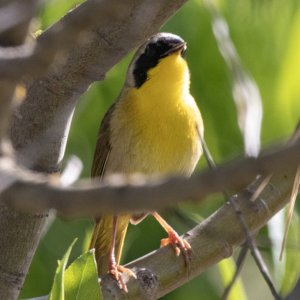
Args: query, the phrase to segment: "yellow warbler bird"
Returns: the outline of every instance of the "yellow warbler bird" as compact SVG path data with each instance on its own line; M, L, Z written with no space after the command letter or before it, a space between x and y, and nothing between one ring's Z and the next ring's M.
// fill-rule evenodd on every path
M187 63L184 57L186 49L186 43L179 36L168 33L158 33L150 38L147 42L138 49L128 69L125 83L119 97L106 114L101 124L95 152L92 170L92 176L100 179L110 174L121 173L127 175L135 173L142 173L148 175L191 175L202 153L200 138L203 134L203 124L200 112L189 90L190 84L190 75ZM99 276L108 273L115 277L122 289L128 290L119 273L126 272L134 276L133 272L119 265L124 240L129 222L136 224L142 220L147 214L140 214L102 215L97 219L92 238L90 248L95 248L95 252ZM176 255L183 254L186 261L189 257L190 245L175 232L158 213L151 213L168 233L168 238L161 240L161 247L170 244L174 247Z

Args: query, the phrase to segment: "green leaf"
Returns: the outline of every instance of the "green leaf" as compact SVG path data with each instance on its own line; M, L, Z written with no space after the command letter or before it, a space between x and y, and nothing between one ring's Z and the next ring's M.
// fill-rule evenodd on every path
M94 249L87 252L76 259L68 268L65 273L64 283L65 291L65 299L68 300L86 300L84 299L98 300L102 299L100 288L98 281L97 269L96 264L94 253Z
M75 243L77 239L75 239L69 247L66 252L61 261L58 261L58 267L57 267L53 283L50 294L48 299L51 300L63 300L65 299L64 294L64 275L66 267L72 248Z
M298 214L294 211L290 225L287 240L285 251L285 261L286 261L281 287L281 294L284 296L288 294L292 290L296 283L299 276L300 270L300 239L299 230L300 220Z
M286 44L286 52L285 57L280 64L282 69L277 83L274 87L277 91L277 98L274 102L274 107L277 113L278 119L281 123L277 124L276 128L283 133L288 133L292 132L299 119L300 103L299 99L300 95L300 87L299 83L300 71L300 62L299 57L300 45L300 41L299 37L300 33L300 10L298 10L293 23L290 29L289 38Z
M219 271L223 284L224 288L229 284L234 274L235 270L235 264L233 258L228 258L223 260L218 264L218 267ZM246 300L247 298L246 294L244 290L242 282L240 278L239 277L233 286L228 297L228 300Z

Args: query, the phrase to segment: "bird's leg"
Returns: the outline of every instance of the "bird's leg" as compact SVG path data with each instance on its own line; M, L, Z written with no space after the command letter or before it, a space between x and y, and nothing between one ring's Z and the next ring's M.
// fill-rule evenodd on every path
M190 262L191 247L189 243L184 239L180 237L176 231L156 212L151 213L156 220L157 220L167 233L168 234L168 238L162 239L161 242L161 247L171 244L175 252L176 256L179 256L181 252L183 254L186 265L189 266Z
M115 215L113 218L113 229L112 242L110 250L109 261L109 268L108 273L112 275L116 280L121 289L123 289L127 294L128 290L126 284L123 279L121 275L122 273L126 273L130 276L136 278L136 276L131 270L120 265L116 262L115 253L116 234L117 230L117 221L118 217Z

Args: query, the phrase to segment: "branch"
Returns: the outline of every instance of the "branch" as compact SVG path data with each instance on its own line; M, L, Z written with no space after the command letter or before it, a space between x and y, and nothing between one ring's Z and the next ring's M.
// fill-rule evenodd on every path
M3 177L14 183L3 193L2 198L8 205L25 212L41 212L45 210L54 209L61 215L72 217L96 216L102 213L113 212L117 213L124 212L136 212L157 210L171 206L180 201L200 201L210 194L229 190L237 191L243 188L259 174L264 175L277 171L288 170L292 171L300 162L300 143L293 145L289 145L273 151L267 151L260 157L256 159L246 158L234 161L220 166L213 170L206 170L189 178L183 177L175 177L163 179L150 180L144 176L134 176L130 179L119 176L113 176L104 183L93 184L87 183L68 188L61 187L50 178L32 174L25 170L17 169L13 172L9 173L6 168L2 168Z
M0 299L17 299L24 277L24 273L28 268L24 268L24 264L29 264L30 255L24 255L23 261L17 260L11 254L15 246L15 242L10 235L14 233L14 237L19 236L18 242L22 243L23 238L21 233L21 229L18 225L16 219L17 215L9 211L5 205L0 202L0 227L1 243L0 247L1 251L0 260ZM0 1L0 47L13 47L18 46L23 43L26 37L30 21L36 9L37 0L29 0L9 1ZM0 157L5 154L3 139L7 136L8 121L10 117L10 113L15 87L15 83L3 79L0 83ZM25 5L31 9L19 11L19 8ZM16 15L22 15L21 19L15 22ZM6 27L2 26L5 22ZM7 17L11 20L6 20ZM27 254L30 253L31 249Z
M109 276L104 276L101 283L104 299L157 299L182 285L186 282L197 276L213 265L225 258L231 256L234 249L244 243L245 239L245 235L244 230L241 225L232 206L227 202L221 208L195 228L185 234L185 236L193 249L190 267L190 272L188 275L183 258L175 258L172 247L165 247L149 254L125 266L132 268L139 279L128 278L124 274L124 280L128 287L129 294L125 295L116 285L116 282ZM247 223L249 230L253 233L257 232L275 214L288 202L294 177L294 173L287 173L280 175L274 175L272 181L265 189L257 200L253 202L249 201L259 182L259 181L250 186L245 190L234 197Z
M6 47L12 47L20 45L25 39L30 21L34 14L35 13L37 0L16 0L14 1L0 1L0 49ZM15 88L15 83L11 82L5 78L1 78L0 85L0 157L5 152L3 148L3 139L6 135L8 126L8 121L10 116L11 102L12 102ZM23 8L21 20L16 21L15 17L21 15L19 8ZM24 9L25 6L31 9Z
M28 21L32 19L36 12L37 6L37 1L33 0L28 0L24 1L18 0L10 1L12 0L0 0L0 35L8 37L5 44L2 43L1 46L5 46L19 45L23 42L28 30Z
M35 76L41 74L46 71L53 61L57 53L62 54L63 52L72 48L79 42L78 40L81 36L81 43L84 44L85 38L86 40L93 25L98 27L105 26L113 19L120 18L127 5L126 1L112 0L110 5L103 1L95 0L84 2L81 6L69 13L61 20L60 25L53 26L38 38L34 46L31 44L23 45L17 48L12 48L1 49L0 54L0 78L8 78L12 80L20 79L23 75L27 75Z

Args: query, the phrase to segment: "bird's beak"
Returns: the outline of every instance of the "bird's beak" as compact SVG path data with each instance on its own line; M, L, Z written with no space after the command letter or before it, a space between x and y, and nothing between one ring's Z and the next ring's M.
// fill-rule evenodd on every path
M184 43L180 43L175 45L170 49L163 54L163 56L165 56L175 53L181 54L183 55L186 50L187 47L186 42L182 42Z

